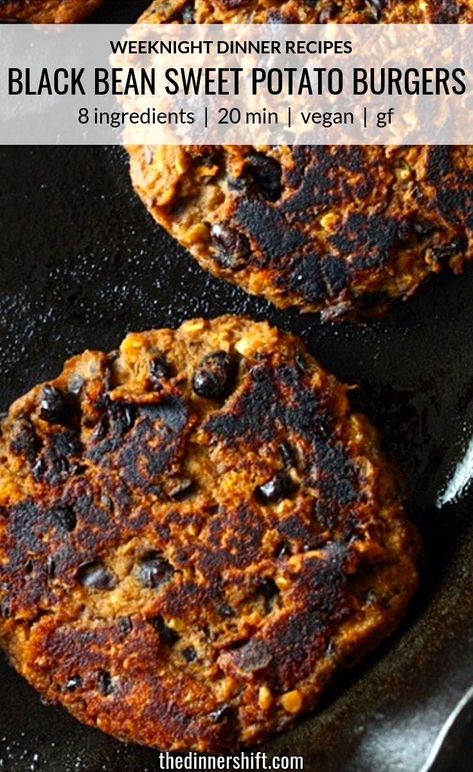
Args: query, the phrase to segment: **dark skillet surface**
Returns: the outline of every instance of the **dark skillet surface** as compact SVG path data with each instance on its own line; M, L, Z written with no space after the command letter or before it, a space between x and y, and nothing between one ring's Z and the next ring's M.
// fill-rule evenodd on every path
M242 312L301 334L314 355L341 379L362 385L352 400L377 422L383 433L385 447L404 470L412 516L420 525L425 541L422 590L402 629L380 652L338 684L324 709L263 748L269 753L303 753L306 770L379 772L420 771L441 726L459 698L473 682L473 492L439 510L434 503L473 435L473 269L460 278L446 275L431 282L416 298L395 308L387 319L367 326L321 324L317 317L278 312L264 301L211 278L151 220L130 188L125 154L119 148L0 148L0 410L36 383L58 374L65 358L86 348L114 349L127 331L175 325L192 316ZM122 744L78 723L59 708L43 705L35 692L0 659L0 770L64 772L75 770L145 772L159 769L156 752ZM147 2L114 0L114 6L100 10L94 21L132 21ZM451 752L438 770L461 769Z

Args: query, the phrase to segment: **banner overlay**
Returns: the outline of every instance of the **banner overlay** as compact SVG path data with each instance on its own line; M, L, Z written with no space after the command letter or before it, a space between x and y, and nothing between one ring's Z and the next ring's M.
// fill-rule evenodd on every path
M209 144L277 145L282 144L470 144L473 97L473 28L468 25L177 25L116 25L0 25L0 145L99 144Z

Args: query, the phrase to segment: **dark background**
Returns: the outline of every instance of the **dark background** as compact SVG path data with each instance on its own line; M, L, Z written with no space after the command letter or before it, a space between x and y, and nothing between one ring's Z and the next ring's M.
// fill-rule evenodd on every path
M4 148L0 149L0 411L37 382L57 375L65 358L86 348L114 349L128 331L175 325L192 316L242 312L301 334L313 354L342 380L361 385L352 398L381 428L386 449L404 470L410 512L423 533L425 544L421 591L402 629L372 659L337 686L327 707L263 748L269 753L303 753L306 769L321 772L420 772L441 726L461 696L473 683L473 489L441 508L435 505L473 436L473 266L461 277L446 275L431 281L415 298L394 308L386 320L363 326L320 323L318 317L278 311L264 301L211 278L153 222L131 190L125 153L119 148ZM151 772L158 769L155 752L125 745L79 724L61 709L43 705L36 693L1 660L0 665L0 771L23 772L29 770L107 772ZM470 710L466 710L439 757L434 770L461 772L473 769ZM147 2L114 0L95 15L93 21L132 21Z

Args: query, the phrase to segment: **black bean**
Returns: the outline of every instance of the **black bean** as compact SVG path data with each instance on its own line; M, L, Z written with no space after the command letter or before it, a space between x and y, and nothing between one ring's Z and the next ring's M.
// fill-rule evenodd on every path
M210 714L210 719L215 723L221 723L230 719L234 716L234 711L232 707L228 705L221 706Z
M68 692L72 692L81 687L82 685L82 678L79 676L73 676L73 677L69 679L66 683L64 688Z
M77 573L77 578L82 586L93 589L113 589L116 585L116 579L112 572L100 561L94 561L80 567Z
M271 600L279 594L279 589L273 579L266 577L261 582L258 586L258 592L267 600Z
M70 395L66 394L57 388L51 385L46 385L43 390L40 402L40 417L49 423L54 424L60 424L64 425L68 423L72 416L73 407Z
M182 22L186 24L194 23L195 18L194 17L194 4L193 3L189 4L186 4L182 10L181 13Z
M263 153L256 152L249 155L247 161L247 165L249 173L255 182L258 190L264 198L271 201L275 201L279 199L282 193L281 180L282 172L280 163L275 159Z
M149 361L149 375L151 383L155 386L159 386L161 381L170 379L174 373L172 367L164 355L158 355Z
M212 243L215 249L215 259L225 268L230 268L234 270L239 270L246 266L251 253L251 246L249 240L246 235L237 229L226 226L218 225L214 225L211 230Z
M291 479L286 474L279 472L263 484L256 489L256 497L263 503L273 503L287 497L293 491L293 485Z
M161 615L158 615L150 620L151 624L158 633L162 641L168 645L172 645L178 641L180 637L178 633L167 625Z
M174 567L159 553L154 551L146 554L140 561L138 570L141 583L146 587L151 588L157 588L165 581L170 578L174 572Z
M127 617L120 617L117 621L117 625L120 633L124 635L128 634L132 631L133 627L132 621L130 617L126 616Z
M194 662L197 658L197 653L194 647L190 646L182 650L182 655L186 661L186 662L190 663Z
M372 13L375 21L379 21L382 15L382 13L386 5L387 0L365 0L366 4L368 8Z
M233 617L235 614L235 612L232 606L227 603L223 603L220 607L219 605L218 611L219 615L225 618Z
M72 464L69 469L69 473L72 475L79 475L84 474L87 470L87 465L83 464Z
M32 474L36 480L41 480L44 476L47 470L47 465L44 459L40 457L36 461L32 468Z
M46 568L47 575L51 577L54 577L56 572L56 562L53 558L49 557L48 558Z
M109 696L113 691L112 678L109 672L105 670L101 670L98 675L98 679L99 689L103 696Z
M225 351L216 351L204 357L195 372L193 379L193 388L196 394L206 399L217 400L221 400L228 396L232 389L236 373L234 361Z
M178 500L182 500L187 498L196 490L196 485L194 481L190 479L186 479L179 481L168 491L168 495L173 499Z
M75 513L71 507L66 506L62 506L56 508L52 510L52 515L58 522L66 531L71 532L75 529L77 523L77 519Z
M285 542L284 541L281 545L280 544L276 550L275 555L275 556L279 558L290 556L292 553L292 549L289 543Z

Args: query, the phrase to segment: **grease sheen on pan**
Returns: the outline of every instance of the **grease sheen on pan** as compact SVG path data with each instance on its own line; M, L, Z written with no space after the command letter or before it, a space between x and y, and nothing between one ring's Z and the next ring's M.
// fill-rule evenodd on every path
M247 147L226 146L144 147L129 147L133 186L153 216L214 275L240 285L250 293L263 295L280 307L296 307L303 311L321 311L326 318L382 314L394 299L409 297L428 277L448 267L459 274L473 255L473 149L469 147L345 147L341 146ZM175 1L153 4L140 20L147 23L178 22L373 22L473 22L473 3L444 1L400 2L287 2L187 2Z
M5 20L24 21L39 23L68 23L79 22L103 4L103 0L0 0L0 22Z
M86 352L68 362L60 376L16 401L3 421L0 448L0 640L13 665L46 699L63 705L82 721L128 741L169 749L223 750L257 742L287 726L318 703L335 673L367 653L398 624L416 587L417 534L405 519L396 477L380 451L377 433L364 417L351 411L345 386L324 371L306 351L300 340L265 324L230 316L211 321L193 320L178 328L129 335L115 353Z

